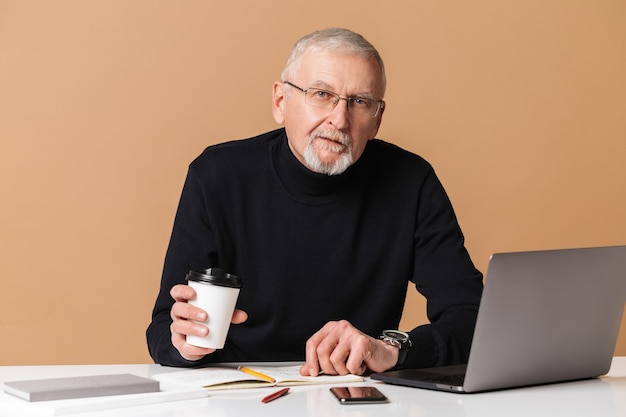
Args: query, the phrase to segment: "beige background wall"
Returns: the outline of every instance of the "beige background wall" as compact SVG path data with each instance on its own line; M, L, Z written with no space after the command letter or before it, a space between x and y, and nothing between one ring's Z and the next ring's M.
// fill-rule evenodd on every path
M626 2L619 0L407 0L403 1L325 0L303 4L294 0L254 1L77 0L41 1L0 0L0 365L33 364L150 362L143 338L159 283L162 262L187 165L207 144L244 137L275 128L270 112L271 83L277 78L294 41L312 30L329 26L347 26L363 34L380 49L388 69L388 107L378 136L427 157L434 164L452 199L476 264L484 271L491 252L626 244ZM411 294L403 324L406 329L424 320L422 300ZM626 355L626 331L623 325L617 354Z

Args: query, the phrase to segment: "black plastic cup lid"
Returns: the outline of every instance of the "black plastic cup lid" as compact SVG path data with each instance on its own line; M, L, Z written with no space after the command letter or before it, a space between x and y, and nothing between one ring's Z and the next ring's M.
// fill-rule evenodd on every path
M195 281L215 285L234 288L241 288L242 284L240 278L235 275L227 273L218 268L209 268L201 271L191 270L186 277L187 281Z

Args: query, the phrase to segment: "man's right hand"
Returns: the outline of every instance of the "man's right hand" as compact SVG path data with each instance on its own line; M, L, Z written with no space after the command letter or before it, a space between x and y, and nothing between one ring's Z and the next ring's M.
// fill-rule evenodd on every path
M188 301L194 299L196 296L195 290L189 286L184 284L180 284L175 286L170 290L170 294L175 301L170 312L172 320L170 328L172 334L171 339L173 345L179 352L183 358L192 361L200 360L205 356L214 352L217 349L198 347L186 343L186 335L194 335L203 337L208 334L209 330L206 326L193 322L192 320L203 322L207 320L207 312L188 303ZM232 324L239 324L245 322L248 318L247 313L241 310L235 309L232 320Z

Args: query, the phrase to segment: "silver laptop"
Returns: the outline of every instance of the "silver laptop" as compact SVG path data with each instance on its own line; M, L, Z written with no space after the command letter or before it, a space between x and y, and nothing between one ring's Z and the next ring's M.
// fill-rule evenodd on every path
M422 369L408 369L372 374L370 378L394 384L453 392L469 393L598 377L607 373L611 364L626 300L626 246L554 250L494 254L490 259L468 363L464 365Z

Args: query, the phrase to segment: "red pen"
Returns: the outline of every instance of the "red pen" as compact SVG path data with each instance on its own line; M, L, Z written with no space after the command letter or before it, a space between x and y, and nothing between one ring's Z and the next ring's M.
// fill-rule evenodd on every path
M262 403L267 403L274 400L279 398L287 394L289 390L289 387L282 389L271 394L267 396L262 399Z

